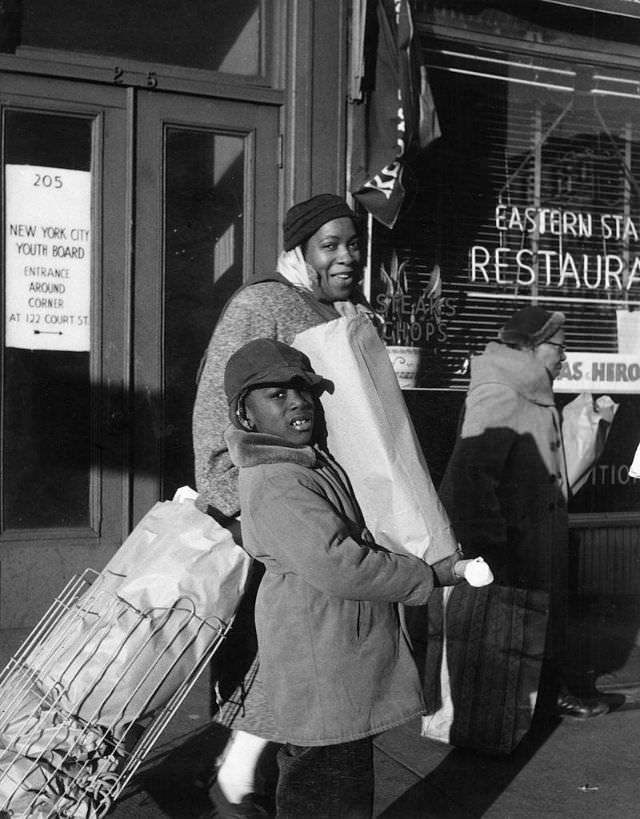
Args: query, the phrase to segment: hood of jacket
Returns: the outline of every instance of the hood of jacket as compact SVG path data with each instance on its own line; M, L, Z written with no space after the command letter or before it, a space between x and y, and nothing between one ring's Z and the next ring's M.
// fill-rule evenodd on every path
M552 380L547 370L529 351L513 349L501 343L492 341L488 343L482 354L472 359L469 390L485 384L498 383L507 385L529 401L545 406L555 406L552 385Z
M250 467L264 464L285 463L292 463L312 468L318 464L319 452L310 445L297 446L289 443L280 437L268 434L248 431L231 426L225 432L225 440L227 444L231 461L239 468Z

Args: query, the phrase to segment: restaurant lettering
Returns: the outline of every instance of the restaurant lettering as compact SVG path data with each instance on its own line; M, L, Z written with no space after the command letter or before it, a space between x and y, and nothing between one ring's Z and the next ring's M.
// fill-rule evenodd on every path
M542 286L549 287L628 292L636 285L640 285L640 223L627 216L611 213L595 214L548 208L519 208L499 204L495 210L495 227L501 236L515 232L521 235L534 235L541 239L550 236L558 237L558 249L538 248L501 246L491 248L475 244L470 251L470 281L527 287ZM562 238L579 242L595 239L602 252L578 252L562 249ZM624 243L625 254L605 252L603 245L606 241ZM633 245L637 245L637 256L634 252Z
M446 330L447 320L456 314L455 300L451 298L422 298L414 299L404 293L389 297L379 293L375 301L376 308L382 316L389 311L394 317L393 322L386 321L381 331L385 343L411 346L445 342L448 337Z

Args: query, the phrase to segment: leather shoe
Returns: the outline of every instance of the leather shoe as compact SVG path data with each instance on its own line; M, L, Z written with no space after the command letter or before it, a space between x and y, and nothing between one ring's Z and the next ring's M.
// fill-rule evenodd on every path
M265 809L255 801L255 795L251 794L245 795L239 803L232 803L228 800L217 782L215 782L209 790L209 796L215 808L215 815L216 819L268 819L269 815Z
M556 705L556 714L561 717L570 717L581 720L585 720L589 718L603 715L608 713L610 709L609 705L605 701L597 699L591 699L585 700L568 693L563 693L558 697Z

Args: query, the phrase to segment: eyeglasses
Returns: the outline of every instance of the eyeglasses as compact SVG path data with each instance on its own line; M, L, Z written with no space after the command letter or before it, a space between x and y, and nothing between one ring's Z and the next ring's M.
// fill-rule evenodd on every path
M546 341L542 343L544 343L555 347L561 352L565 352L566 348L565 344L551 341Z

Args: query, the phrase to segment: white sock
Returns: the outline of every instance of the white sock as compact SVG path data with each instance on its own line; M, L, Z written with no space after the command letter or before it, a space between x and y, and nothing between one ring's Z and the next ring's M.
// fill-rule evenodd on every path
M218 784L226 798L232 803L238 803L248 794L256 791L256 771L259 758L269 741L243 731L236 731L228 742L223 752L223 760L218 770L217 777Z

